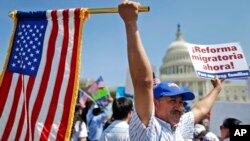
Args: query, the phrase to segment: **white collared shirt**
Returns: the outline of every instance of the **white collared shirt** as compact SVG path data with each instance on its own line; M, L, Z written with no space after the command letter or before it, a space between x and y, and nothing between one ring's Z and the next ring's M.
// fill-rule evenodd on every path
M122 120L116 120L114 121L106 128L102 134L101 139L100 137L99 141L130 141L129 134L129 126L127 122Z

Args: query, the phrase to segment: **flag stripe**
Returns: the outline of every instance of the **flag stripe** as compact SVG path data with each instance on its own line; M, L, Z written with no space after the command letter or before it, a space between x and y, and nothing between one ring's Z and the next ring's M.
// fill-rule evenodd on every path
M35 80L35 78L31 76L30 78L29 76L29 80L27 85L27 89L26 93L27 91L25 105L26 109L26 113L23 113L27 115L26 116L25 120L28 126L26 130L25 140L29 140L30 134L31 131L29 127L30 123L30 115L29 117L30 110L28 106L29 106L30 100L31 95L33 86L34 86Z
M31 98L30 97L29 108L30 109L29 116L29 123L31 124L28 124L29 128L28 126L30 133L29 131L29 136L27 136L28 140L31 140L33 134L35 137L35 139L39 139L39 135L38 130L40 131L40 130L37 125L37 130L33 131L32 132L31 121L32 111L34 107L37 98L38 99L39 99L38 94L40 93L36 92L40 89L42 81L43 75L45 71L46 62L52 60L47 60L48 56L47 52L51 50L47 49L49 48L49 43L51 35L52 27L53 29L53 24L51 18L51 11L49 11L46 13L47 21L47 26L45 34L43 49L42 53L43 52L41 61L37 75L35 79L34 86L32 89ZM41 112L43 113L39 115L43 115L46 116L46 113ZM45 104L43 100L43 105L46 106L46 102ZM53 78L50 78L50 80L52 79L53 81ZM51 95L53 94L49 94L47 95ZM46 99L45 102L47 101Z
M56 11L52 11L51 13L52 15L52 19L53 25L50 38L49 40L48 47L47 57L43 75L42 78L42 79L38 93L37 97L38 97L35 102L33 110L32 109L31 124L32 140L34 140L35 124L36 126L37 119L41 110L42 104L44 100L45 95L48 84L48 82L50 75L52 64L52 56L54 56L55 48L55 40L56 42L58 28Z
M66 135L67 128L72 128L70 127L72 126L68 127L70 107L72 106L65 106L62 116L61 122L59 126L58 133L56 139L57 140L63 140L64 138L68 138ZM72 56L77 56L78 48L79 37L80 21L79 16L80 18L80 9L77 9L75 10L74 25L75 23L74 27L75 31L74 34L73 49ZM67 89L66 96L65 94L65 99L64 105L71 105L72 98L73 97L69 96L71 91L72 93L74 86L79 84L74 84L76 77L75 79L75 74L71 73L70 72L69 83ZM74 72L76 71L77 62L79 58L80 57L73 57L70 64L71 71ZM70 97L68 98L66 98L66 97ZM69 136L69 133L68 134Z
M22 75L19 75L19 76L16 89L15 90L13 104L11 107L11 110L10 110L12 114L13 115L9 116L7 123L7 126L6 124L5 129L3 133L2 141L7 141L9 137L10 133L12 129L12 125L13 126L16 115L16 114L18 103L20 96L22 88Z
M57 72L53 74L53 78L49 80L53 80L49 82L50 85L48 86L52 86L53 84L53 88L49 87L48 92L53 92L50 94L48 94L52 96L54 95L53 90L58 84L54 80L57 80L58 72L59 74L61 70L58 69L60 69L59 67L61 59L60 59L62 52L62 50L64 35L63 20L58 20L58 25L60 25L58 32L58 35L56 43L56 53L58 57L54 58L53 62L53 66L55 66L57 67L53 67L52 73L55 72ZM55 137L57 133L57 129L58 121L60 121L60 118L56 121L53 121L53 125L51 129L50 128L50 132L48 140L55 140ZM65 20L67 19L63 18L63 11L58 11L57 15L59 19L63 19ZM48 110L48 107L44 107L46 111L47 115L47 117L50 116L51 116ZM62 109L62 105L58 105L56 104L53 106L57 106L57 110ZM41 121L45 121L46 117L46 116L44 116L40 115ZM59 96L66 94L64 93L66 92L61 89L60 90L60 94ZM63 77L63 80L67 82L68 80L66 77ZM59 113L56 111L59 116L60 117L62 113L62 112ZM50 103L52 97L48 97L45 99L50 98ZM62 83L66 85L67 87L67 83ZM49 103L46 105L50 105ZM43 128L44 126L40 127ZM64 70L66 69L64 68L63 68ZM63 75L65 76L65 74ZM61 82L60 84L62 84ZM58 100L59 102L59 99Z
M68 49L68 53L66 59L67 57L66 64L67 64L65 69L65 73L63 81L63 85L66 86L70 85L69 84L70 81L70 83L74 83L69 80L70 74L72 74L70 67L71 67L71 62L73 55L72 56L73 46L73 41L75 30L79 30L77 29L75 29L74 22L74 12L75 11L71 10L69 12L70 17L71 17L69 21L69 38L71 42L69 42ZM62 133L58 130L59 128L60 122L57 122L62 120L62 117L63 111L66 109L58 108L56 112L56 114L54 119L53 130L51 131L50 138L55 135L60 136L56 134L60 134ZM65 103L65 98L67 97L71 95L68 95L65 97L65 95L60 95L59 100L62 105L67 105L62 103ZM67 94L67 87L62 87L61 89L61 93L63 93ZM74 92L71 96L75 97L76 94ZM74 103L70 103L70 106L74 105ZM71 108L71 111L73 111L75 110ZM78 84L78 81L77 83L74 84ZM67 107L69 106L68 104ZM75 57L77 57L76 55ZM61 107L60 105L59 107ZM69 114L68 116L70 116ZM56 138L55 136L54 138Z
M26 129L28 128L27 120L27 111L26 111L24 119L24 122L22 130L21 129L20 141L28 141L29 140L27 135L27 139L26 136L27 131L30 131Z
M67 52L68 40L69 35L68 28L68 10L64 10L66 11L63 11L63 18L65 19L63 22L64 29L62 49L60 62L59 63L58 72L55 83L56 84L54 88L53 95L52 99L50 103L48 115L47 117L42 131L43 135L41 135L40 140L47 140L51 129L52 123L54 119L56 111L56 107L58 107L53 105L57 105L58 101L58 98L60 93L61 85L63 81L62 80L63 78L65 65Z
M9 90L9 93L7 94L8 96L5 106L4 105L3 115L0 119L1 126L0 127L0 137L4 136L3 135L3 133L7 124L8 116L9 118L12 113L10 110L10 108L13 104L15 90L16 88L16 84L18 81L19 75L15 75L15 73L12 78L13 83L11 83L11 86Z
M23 128L25 117L25 103L23 103L21 115L20 122L18 123L17 132L16 136L15 137L14 141L18 141L20 139L21 133L21 132Z
M2 117L2 113L4 109L6 101L8 101L5 99L7 99L10 88L13 75L7 71L6 71L4 76L2 85L0 89L0 90L4 92L1 94L0 95L0 117Z
M71 60L73 56L72 55L74 32L74 12L71 8L69 11L70 18L71 17L68 22L68 34L69 32L68 39L72 42L68 42L68 47L66 57L66 59L64 71L64 78L62 84L63 86L67 86L69 83L69 76L71 72L70 73ZM52 130L51 130L49 138L54 140L56 139L56 135L59 134L58 130L60 122L57 121L61 121L63 110L64 110L61 105L58 105L58 108L57 108L53 123ZM63 104L65 100L65 95L61 95L60 93L58 100L63 106ZM66 94L67 88L68 87L62 87L60 92ZM74 105L74 103L71 103L71 105ZM71 96L75 95L76 94L72 94Z
M24 102L23 91L23 87L20 94L19 100L17 104L16 110L16 114L14 118L14 121L11 132L10 133L8 141L9 140L14 140L14 138L17 133L18 124L20 121L22 109ZM22 86L23 84L23 77L22 79Z

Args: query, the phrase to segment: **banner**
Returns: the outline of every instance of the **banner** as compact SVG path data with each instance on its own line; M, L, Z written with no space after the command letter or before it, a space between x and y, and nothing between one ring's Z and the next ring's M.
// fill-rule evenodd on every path
M24 12L18 11L14 17L14 31L11 38L0 84L0 141L21 140L30 141L37 140L69 140L70 136L76 101L78 93L80 69L81 38L82 26L86 18L87 14L85 9L74 9L54 10L42 11Z
M242 49L239 43L228 43L224 44L206 45L188 44L188 48L190 56L191 59L195 70L198 77L203 78L214 78L216 74L218 78L242 78L249 77L250 73L247 62Z

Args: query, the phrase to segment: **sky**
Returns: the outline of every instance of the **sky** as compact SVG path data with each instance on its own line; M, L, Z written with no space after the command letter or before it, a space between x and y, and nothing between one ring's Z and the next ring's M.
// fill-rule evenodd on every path
M181 24L181 31L186 41L190 43L199 44L214 44L234 42L240 42L248 63L250 65L250 17L249 0L242 0L238 1L234 0L210 0L208 1L194 0L138 0L142 6L150 6L150 12L144 12L139 14L138 25L144 47L147 53L151 64L155 66L158 70L162 64L162 60L170 44L175 40L177 28L177 24ZM119 86L124 86L128 69L126 46L125 26L117 13L111 14L92 14L88 20L84 23L83 34L82 40L83 44L81 55L81 72L80 77L86 79L96 79L101 75L108 86L114 87ZM54 9L75 8L79 7L94 8L101 8L116 7L122 0L34 0L1 0L0 5L0 72L2 70L9 42L13 29L13 23L12 19L8 17L8 13L13 10L28 11L40 11ZM159 76L159 72L155 73Z

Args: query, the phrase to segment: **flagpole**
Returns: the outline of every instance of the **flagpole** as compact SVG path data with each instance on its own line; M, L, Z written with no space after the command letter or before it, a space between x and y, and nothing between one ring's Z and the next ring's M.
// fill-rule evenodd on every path
M91 8L93 9L88 9L89 13L91 14L95 14L110 13L118 13L118 8ZM150 9L150 7L148 6L142 6L138 8L139 12L148 12Z
M108 13L118 13L118 8L92 8L88 9L89 13L92 14L101 14L105 13L103 14ZM138 11L141 12L147 12L151 9L150 8L149 6L143 6L139 7ZM9 12L9 17L14 18L17 12L17 10L16 10Z

